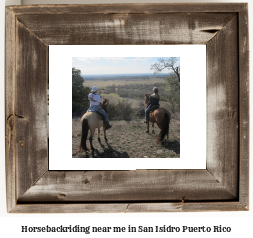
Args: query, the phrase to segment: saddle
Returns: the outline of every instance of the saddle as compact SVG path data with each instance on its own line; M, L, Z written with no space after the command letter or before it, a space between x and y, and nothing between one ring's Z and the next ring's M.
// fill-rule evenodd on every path
M100 113L97 111L95 112L97 116L99 119L104 121L104 116Z
M160 107L158 106L160 105L156 105L152 107L150 111L150 113L151 113Z

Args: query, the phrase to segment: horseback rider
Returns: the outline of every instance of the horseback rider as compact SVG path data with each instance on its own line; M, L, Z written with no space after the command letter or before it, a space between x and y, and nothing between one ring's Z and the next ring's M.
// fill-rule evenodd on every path
M90 101L90 106L87 112L94 112L98 111L100 113L104 116L105 126L105 130L111 129L112 125L110 125L108 119L108 115L101 107L101 99L99 95L97 95L97 87L95 86L93 86L91 92L88 96L88 100Z
M154 92L151 96L150 94L149 102L148 106L145 112L145 121L143 122L148 123L149 119L149 113L151 110L153 106L157 106L161 105L159 103L160 97L158 93L158 89L159 88L155 87L154 86L153 91Z

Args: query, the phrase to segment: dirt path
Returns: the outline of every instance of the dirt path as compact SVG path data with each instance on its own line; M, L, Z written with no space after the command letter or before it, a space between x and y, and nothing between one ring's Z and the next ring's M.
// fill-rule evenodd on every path
M169 140L165 139L161 145L156 143L155 137L159 134L159 129L155 124L155 134L151 134L152 130L150 126L150 134L145 134L146 126L143 121L143 119L135 119L128 122L123 120L119 121L110 121L113 127L107 131L107 144L104 139L102 129L100 133L101 143L98 142L97 135L97 129L94 137L93 144L95 148L94 155L90 152L87 153L83 151L79 152L78 151L81 138L81 131L80 118L76 118L72 120L72 157L75 158L94 157L111 158L148 158L180 158L180 123L176 121L170 121ZM89 141L87 139L87 147L90 148Z

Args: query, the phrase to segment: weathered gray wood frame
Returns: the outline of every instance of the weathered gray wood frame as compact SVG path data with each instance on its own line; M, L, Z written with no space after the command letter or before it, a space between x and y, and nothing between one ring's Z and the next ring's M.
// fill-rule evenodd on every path
M18 6L6 7L6 169L7 191L7 210L14 213L75 212L150 212L187 211L247 211L249 202L249 66L248 19L247 4L221 3L217 4L160 4L106 5L62 5ZM146 44L207 44L207 170L152 170L122 171L48 171L47 104L48 70L48 49L50 44L83 45L98 44L127 44L131 45Z

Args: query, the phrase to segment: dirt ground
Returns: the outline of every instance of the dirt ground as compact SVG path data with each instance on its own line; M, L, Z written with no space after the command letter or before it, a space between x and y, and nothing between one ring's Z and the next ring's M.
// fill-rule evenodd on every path
M104 158L180 158L180 121L170 121L169 135L169 139L165 138L162 144L157 144L155 139L160 131L156 124L154 128L155 134L152 134L152 129L151 125L149 134L145 133L146 129L146 125L143 121L145 119L135 119L128 122L123 120L119 121L109 121L113 126L112 128L106 131L107 141L104 140L103 131L101 127L100 134L101 142L99 143L97 136L97 129L93 141L93 145L95 148L95 152L86 152L82 150L78 153L81 137L81 127L80 118L74 118L72 121L72 157L75 158L97 157ZM90 148L89 140L87 140L87 147Z

